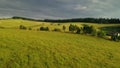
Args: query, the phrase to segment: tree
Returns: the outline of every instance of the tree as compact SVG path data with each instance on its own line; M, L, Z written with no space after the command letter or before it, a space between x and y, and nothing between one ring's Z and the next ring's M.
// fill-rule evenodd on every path
M66 28L67 27L63 25L63 29L65 33Z
M90 32L92 36L97 36L97 28L96 28L93 26L91 26L90 29L91 32Z
M113 41L119 41L120 39L119 33L116 33L112 35L111 38Z
M78 27L76 33L79 34L81 33L81 29L79 28Z
M65 19L61 20L63 19L59 20L61 19L56 20L50 19L46 19L43 21L48 22L54 22L52 23L57 22L62 22L60 23L69 22L81 22L94 23L100 23L98 24L105 23L114 23L115 24L120 23L120 19L116 18L110 18L112 19L108 18L76 18L72 19Z
M101 30L101 32L100 30L97 34L98 37L102 37L102 39L105 35L106 37L106 32Z
M68 30L73 32L75 30L74 25L70 24L69 28L70 29Z
M93 36L97 36L97 29L94 29L91 34Z
M27 29L32 30L32 28L30 27Z
M23 25L21 25L20 24L19 29L23 29L26 30L28 28Z
M40 30L45 31L49 31L49 28L47 27L40 27Z
M69 28L69 32L70 31L74 33L80 34L81 30L77 25L74 25L70 24Z
M83 33L87 34L91 34L92 32L92 27L88 25L84 24L83 25Z
M56 28L52 31L56 31L61 32L61 30L62 29Z
M113 41L118 41L118 37L116 35L112 35L111 38Z
M69 31L73 32L77 30L78 26L70 24L69 29Z

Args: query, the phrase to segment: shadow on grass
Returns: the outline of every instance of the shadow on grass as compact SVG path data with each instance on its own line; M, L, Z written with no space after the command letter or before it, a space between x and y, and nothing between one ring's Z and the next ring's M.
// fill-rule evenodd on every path
M108 26L106 27L101 27L100 29L105 31L108 32L120 32L120 26Z

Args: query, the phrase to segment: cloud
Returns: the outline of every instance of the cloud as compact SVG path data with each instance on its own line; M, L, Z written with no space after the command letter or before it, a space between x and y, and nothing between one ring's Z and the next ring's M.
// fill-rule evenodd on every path
M74 9L77 10L87 10L89 8L87 6L77 5L76 6Z
M6 16L20 16L36 18L68 18L85 17L108 17L106 16L111 17L119 17L120 19L119 13L120 9L119 8L120 5L119 4L120 1L118 0L28 0L30 1L26 0L0 0L0 15L1 17Z

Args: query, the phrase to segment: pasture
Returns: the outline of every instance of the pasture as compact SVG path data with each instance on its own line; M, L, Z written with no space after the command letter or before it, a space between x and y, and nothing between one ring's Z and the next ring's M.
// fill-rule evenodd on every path
M62 24L54 23L50 23L38 22L19 20L14 20L12 19L8 20L0 20L0 27L5 27L0 29L0 68L120 68L120 64L119 66L120 60L120 42L116 42L103 39L102 38L94 37L88 35L84 35L65 33L61 32L43 31L35 31L41 26L47 26L51 28L51 29L56 28L62 28L63 25L67 26L72 23L60 23ZM98 28L106 26L117 26L114 24L92 24L94 23L90 24L93 25L97 27ZM28 27L30 27L34 30L22 30L18 29L19 27L19 25L24 25ZM80 25L85 23L73 23L80 26L82 26Z

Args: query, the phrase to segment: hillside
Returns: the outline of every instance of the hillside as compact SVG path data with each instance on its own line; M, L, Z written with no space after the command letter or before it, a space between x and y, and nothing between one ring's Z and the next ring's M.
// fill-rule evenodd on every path
M9 20L0 20L0 27L4 27L5 28L0 28L0 68L120 68L120 64L119 66L120 60L120 42L116 42L108 40L102 39L103 38L94 37L87 35L77 34L65 33L61 32L43 31L38 31L36 30L40 28L40 26L47 26L52 29L54 28L58 28L62 29L62 25L69 26L71 24L75 24L81 27L82 24L85 24L83 23L70 23L72 22L66 23L53 23L37 22L25 20L17 19L16 20L12 19L7 19ZM85 23L87 24L92 25L98 28L103 28L104 26L104 30L107 29L106 31L113 30L105 27L109 27L113 26L115 27L120 25L120 24L101 24ZM31 30L22 30L18 29L20 25L25 25L26 27L30 27L33 29ZM68 26L67 28L66 32L68 31Z
M6 20L2 19L4 20L0 20L0 27L7 28L17 28L21 25L25 25L27 27L35 26L38 25L42 24L34 21L25 20L19 19L4 19Z
M120 64L120 42L115 42L98 38L90 37L92 36L78 35L70 34L55 32L51 32L31 31L17 30L17 33L16 30L6 29L0 29L0 67L3 68L88 68L86 67L93 68L118 68L120 67L119 62Z
M120 31L120 26L119 28L120 24L98 24L92 23L78 22L69 22L65 23L55 22L57 23L53 22L55 23L51 22L39 22L26 20L18 19L6 19L4 20L0 20L0 28L14 29L18 29L20 25L23 25L29 28L30 27L35 30L39 29L41 26L46 26L50 28L50 30L53 30L55 28L63 29L62 28L64 24L67 28L66 31L68 31L68 27L71 23L72 24L82 27L83 24L86 24L94 26L97 28L107 31L117 31L115 30Z

